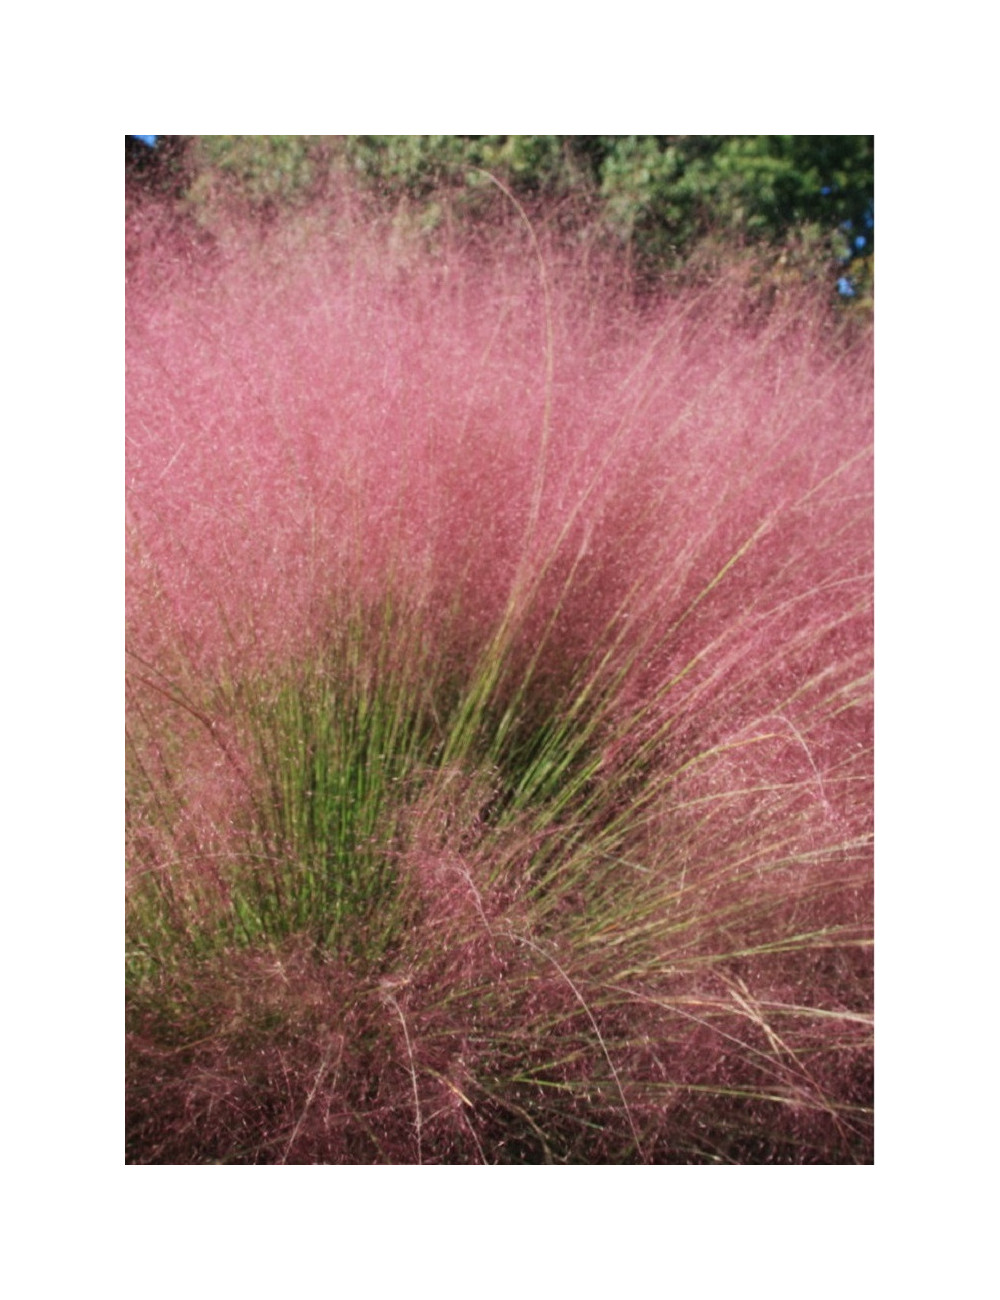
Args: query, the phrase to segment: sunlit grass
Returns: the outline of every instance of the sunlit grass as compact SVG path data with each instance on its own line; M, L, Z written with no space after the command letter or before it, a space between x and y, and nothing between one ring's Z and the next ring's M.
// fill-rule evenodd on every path
M850 1162L871 1160L871 395L869 342L832 339L820 311L801 299L760 313L735 281L700 296L632 306L523 228L499 229L493 251L393 255L376 232L356 229L283 250L233 240L238 253L130 273L128 339L127 1023L129 1160L144 1162L531 1161Z

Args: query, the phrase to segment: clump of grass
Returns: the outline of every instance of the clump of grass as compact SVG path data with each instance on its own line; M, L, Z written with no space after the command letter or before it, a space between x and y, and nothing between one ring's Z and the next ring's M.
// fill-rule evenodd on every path
M517 221L474 248L455 243L435 257L392 248L371 228L227 241L226 251L130 265L127 344L128 626L127 1157L135 1162L847 1162L871 1160L871 359L868 339L833 337L822 309L799 297L761 311L735 277L699 294L635 303Z

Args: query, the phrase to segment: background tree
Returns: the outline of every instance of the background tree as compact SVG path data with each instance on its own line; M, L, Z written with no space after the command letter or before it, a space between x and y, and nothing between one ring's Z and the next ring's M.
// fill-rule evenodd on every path
M132 180L149 184L166 170L188 209L205 225L217 204L237 204L263 218L332 195L334 182L349 175L376 204L411 212L420 231L431 231L446 218L475 221L491 188L482 171L496 175L526 204L557 206L576 230L620 246L643 279L712 268L735 254L751 252L778 278L790 275L824 282L831 291L867 305L872 299L874 239L874 138L854 135L402 136L369 136L241 136L159 137L156 153L170 163L158 171L146 151L132 155Z

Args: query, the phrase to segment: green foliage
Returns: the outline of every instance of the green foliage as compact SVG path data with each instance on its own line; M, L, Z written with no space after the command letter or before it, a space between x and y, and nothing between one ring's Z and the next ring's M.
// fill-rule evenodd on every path
M379 610L353 614L320 659L217 686L209 703L217 762L235 772L243 789L241 814L232 827L238 849L218 857L225 865L179 890L170 873L135 873L130 908L129 974L141 982L150 970L142 955L152 949L209 953L219 947L277 943L295 934L308 934L319 947L377 966L407 926L406 900L400 893L396 862L412 835L412 808L421 801L438 802L459 772L490 771L486 801L514 822L533 812L551 833L570 803L579 803L597 763L587 747L595 726L576 717L584 701L576 700L564 717L549 717L533 727L511 725L518 694L504 688L504 646L494 643L458 691L442 677L439 659L416 619L387 599ZM135 732L129 738L128 795L135 820L166 817L176 825L192 821L186 799L163 778L149 780ZM169 695L181 707L160 719L155 745L169 765L184 766L184 734L203 712L184 703L183 689L175 685ZM231 743L222 739L224 718L240 719ZM177 841L178 858L191 850Z
M600 175L606 218L623 242L633 244L642 257L660 263L685 259L703 239L721 236L739 245L748 243L785 244L794 239L821 245L827 259L846 256L849 252L842 225L851 221L860 231L872 202L873 160L871 141L864 137L801 137L797 136L671 137L604 137Z
M570 137L550 136L493 136L347 136L342 141L343 154L353 171L383 196L428 199L439 187L478 186L484 182L474 174L476 169L486 170L502 178L512 189L526 196L562 192L585 179L573 160Z
M309 197L327 164L323 137L280 136L201 136L194 139L189 164L195 173L186 197L197 207L222 193L231 198L235 196L253 210L267 211L297 203Z
M831 287L849 265L859 302L870 301L872 290L874 144L871 136L556 136L445 136L372 135L368 136L204 136L189 141L187 201L204 217L220 199L266 214L327 193L331 179L349 174L380 204L414 207L417 231L438 225L446 204L459 219L474 220L481 214L489 183L483 172L494 174L524 201L575 196L596 233L625 247L637 268L653 276L704 259L706 250L758 248L769 255L787 253L779 277L793 264L811 279L821 274ZM866 241L860 251L853 242L861 234Z
M475 165L475 154L469 150L465 136L355 136L343 138L344 157L353 172L368 186L383 197L405 197L427 201L442 184L454 181L467 165Z

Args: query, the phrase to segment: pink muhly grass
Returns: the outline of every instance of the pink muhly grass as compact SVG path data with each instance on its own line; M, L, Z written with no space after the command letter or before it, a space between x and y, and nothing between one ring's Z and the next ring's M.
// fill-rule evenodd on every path
M484 245L395 253L377 232L356 228L178 254L164 270L169 235L129 266L126 379L129 918L129 1158L141 1161L862 1161L871 1159L872 548L870 340L837 336L816 304L797 297L765 309L737 276L686 296L630 303L610 273L582 272L556 243L540 254L518 222Z

